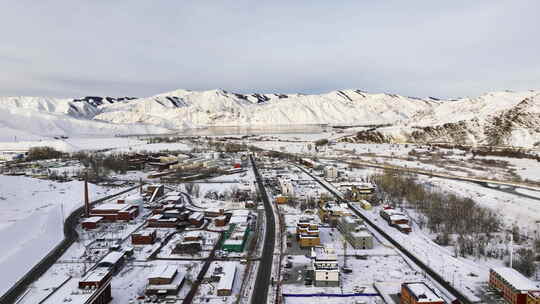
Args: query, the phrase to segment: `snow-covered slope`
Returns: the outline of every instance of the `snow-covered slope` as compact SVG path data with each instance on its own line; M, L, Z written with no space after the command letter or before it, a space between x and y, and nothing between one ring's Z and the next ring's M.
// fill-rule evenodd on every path
M532 147L540 145L540 91L528 91L526 92L497 92L485 94L476 98L466 98L450 101L444 101L427 111L420 112L406 121L391 127L380 128L373 130L360 132L356 138L364 141L387 142L441 142L465 144Z
M345 90L316 95L292 94L239 94L221 90L199 91L178 90L145 98L124 97L120 98L102 97L87 97L79 99L62 99L31 97L5 97L0 99L0 141L12 140L15 135L21 140L33 140L45 136L67 135L71 136L164 133L190 128L212 126L263 126L321 124L360 125L392 125L360 133L358 139L364 141L412 141L421 142L440 141L487 144L504 144L530 146L539 141L538 131L539 97L537 91L489 93L475 98L464 98L456 100L421 99L389 94L372 94L357 90Z
M16 136L18 140L36 140L46 137L62 135L77 135L81 136L92 135L137 134L168 132L166 129L147 124L137 124L123 125L100 121L94 118L101 111L99 107L85 101L79 102L67 99L60 99L37 97L0 97L0 137L0 141L12 141Z
M96 119L117 123L129 123L144 122L167 128L181 128L199 126L236 126L310 124L385 124L408 118L418 112L431 109L433 102L425 100L408 98L396 95L380 94L370 94L359 91L336 91L321 95L313 95L259 94L245 95L227 92L222 90L214 90L201 92L178 90L167 93L126 103L119 103L104 106L101 114L97 115Z

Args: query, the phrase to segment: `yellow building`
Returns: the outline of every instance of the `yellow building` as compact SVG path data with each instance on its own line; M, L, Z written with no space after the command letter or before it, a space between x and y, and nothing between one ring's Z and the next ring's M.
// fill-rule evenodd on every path
M529 291L528 293L527 300L527 304L540 304L540 291Z
M282 195L278 195L277 197L276 195L276 203L279 204L283 204L287 203L288 199L287 197Z
M297 224L296 231L297 239L300 247L304 248L305 247L312 247L320 245L320 238L318 225L314 222L312 217L308 216L302 216Z

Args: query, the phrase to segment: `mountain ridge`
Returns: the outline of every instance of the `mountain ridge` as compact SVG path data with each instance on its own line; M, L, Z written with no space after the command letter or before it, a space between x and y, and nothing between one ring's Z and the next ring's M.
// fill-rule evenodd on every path
M21 97L0 97L0 125L14 131L0 139L5 141L11 133L27 134L31 137L59 135L94 135L168 133L190 128L220 126L260 126L326 124L373 125L391 125L371 130L361 130L355 140L373 142L428 142L437 140L473 144L495 144L525 146L533 146L540 141L540 127L537 119L540 112L540 92L532 90L520 92L504 91L486 93L476 97L451 99L407 97L402 95L383 93L370 93L355 89L337 90L322 94L236 93L220 89L203 91L179 89L147 97L112 97L90 96L79 98Z

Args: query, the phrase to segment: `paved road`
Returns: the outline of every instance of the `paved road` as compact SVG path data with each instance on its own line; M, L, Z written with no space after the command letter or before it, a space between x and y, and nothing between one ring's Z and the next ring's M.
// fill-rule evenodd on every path
M272 272L273 256L275 244L275 220L273 211L261 177L252 156L250 154L250 158L263 203L264 203L266 221L265 238L263 250L254 287L254 292L251 301L252 304L261 304L267 302L269 288L272 282L271 277Z

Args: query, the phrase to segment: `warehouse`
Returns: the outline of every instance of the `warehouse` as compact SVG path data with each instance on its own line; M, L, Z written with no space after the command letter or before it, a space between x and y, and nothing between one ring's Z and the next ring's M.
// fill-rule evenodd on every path
M118 271L123 264L125 259L124 256L126 255L122 252L112 251L103 258L97 265L97 267L103 267L110 268L113 273Z
M527 278L516 270L508 267L501 267L499 268L494 268L490 269L489 286L495 289L501 293L503 298L510 303L515 304L520 304L535 303L537 293L540 289L540 287L535 285L534 282Z
M81 223L82 228L89 230L97 229L99 227L99 223L103 220L103 217L97 216L91 216L93 217L84 218Z
M89 272L86 277L79 281L75 278L68 279L63 285L59 287L48 297L40 302L42 304L55 304L67 302L82 304L107 304L112 300L111 287L111 276L103 269L99 269Z
M217 296L231 296L234 284L236 272L236 264L233 262L223 262L221 268L221 273L217 288Z
M90 215L93 216L99 216L103 218L103 220L112 221L119 221L117 220L129 221L134 219L138 216L139 212L138 207L133 205L125 204L106 203L92 208Z
M174 265L160 265L148 276L148 284L145 292L146 294L169 295L177 295L185 281L185 273L178 271L178 266Z
M136 232L131 235L132 244L135 245L149 245L154 244L154 243L156 239L156 230L145 229L140 231Z
M409 283L403 283L401 290L401 304L419 304L417 303L426 304L445 304L444 300L435 293L436 292L423 282L413 282Z

